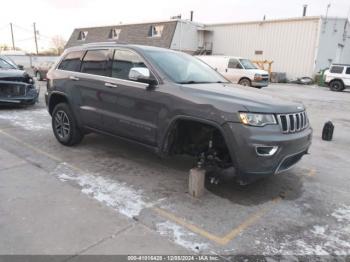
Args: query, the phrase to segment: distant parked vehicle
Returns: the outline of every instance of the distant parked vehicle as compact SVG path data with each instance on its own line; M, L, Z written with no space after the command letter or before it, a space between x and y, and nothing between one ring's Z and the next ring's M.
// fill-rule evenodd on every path
M42 81L46 79L46 75L51 66L55 63L53 62L43 62L37 65L38 66L33 66L33 71L35 76L38 81Z
M20 66L16 65L11 59L5 56L0 55L0 105L18 104L19 105L34 105L37 101L39 92L36 88L33 79L26 71L22 70Z
M350 64L332 64L329 70L326 70L324 74L325 76L325 82L329 87L332 91L342 91L347 88L350 88Z
M221 74L227 79L231 81L232 83L236 83L244 86L248 86L260 88L268 86L269 80L269 73L266 71L257 68L257 66L253 64L253 62L248 59L239 57L227 56L197 56L198 58L206 63Z

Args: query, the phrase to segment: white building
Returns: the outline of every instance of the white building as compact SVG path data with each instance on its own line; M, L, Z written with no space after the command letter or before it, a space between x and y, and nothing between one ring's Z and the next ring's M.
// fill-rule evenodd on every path
M321 69L327 68L332 63L350 63L350 27L348 19L317 17L305 17L285 19L217 24L202 24L180 19L152 22L88 28L78 28L74 30L66 46L67 47L93 42L103 42L110 41L126 43L158 46L186 52L192 54L203 54L228 55L244 57L254 60L264 60L273 61L272 72L285 72L288 78L293 78L307 76L311 77Z
M247 22L205 25L207 32L205 42L212 42L212 53L217 54L239 56L245 57L256 60L268 60L273 61L272 72L286 72L288 78L292 78L306 76L312 76L321 69L328 67L332 63L350 63L350 30L349 19L343 18L305 17L298 18Z

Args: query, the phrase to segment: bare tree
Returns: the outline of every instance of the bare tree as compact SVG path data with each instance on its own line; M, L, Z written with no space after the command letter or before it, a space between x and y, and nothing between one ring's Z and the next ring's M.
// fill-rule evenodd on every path
M52 36L51 43L53 47L56 51L57 55L59 55L63 52L66 42L66 41L62 36L58 35L57 35L53 37Z
M0 44L0 51L12 50L11 49L7 44Z

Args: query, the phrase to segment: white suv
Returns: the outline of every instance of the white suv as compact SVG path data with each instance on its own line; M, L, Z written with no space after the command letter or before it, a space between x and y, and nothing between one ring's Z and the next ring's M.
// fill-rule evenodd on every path
M259 69L248 59L239 57L227 56L221 56L211 55L209 56L196 56L201 60L206 63L221 74L227 79L233 83L237 83L241 85L261 88L269 85L269 72Z
M330 69L325 71L325 83L329 86L332 91L342 91L346 88L350 88L350 65L340 64L335 64L331 65Z

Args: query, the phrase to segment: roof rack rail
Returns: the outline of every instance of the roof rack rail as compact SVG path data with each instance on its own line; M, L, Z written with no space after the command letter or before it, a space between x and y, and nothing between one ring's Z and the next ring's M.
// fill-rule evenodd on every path
M332 65L343 66L350 66L350 64L334 63L332 63Z
M122 44L115 41L109 41L107 42L96 42L86 43L82 45L85 46L94 46L105 45L118 44Z

